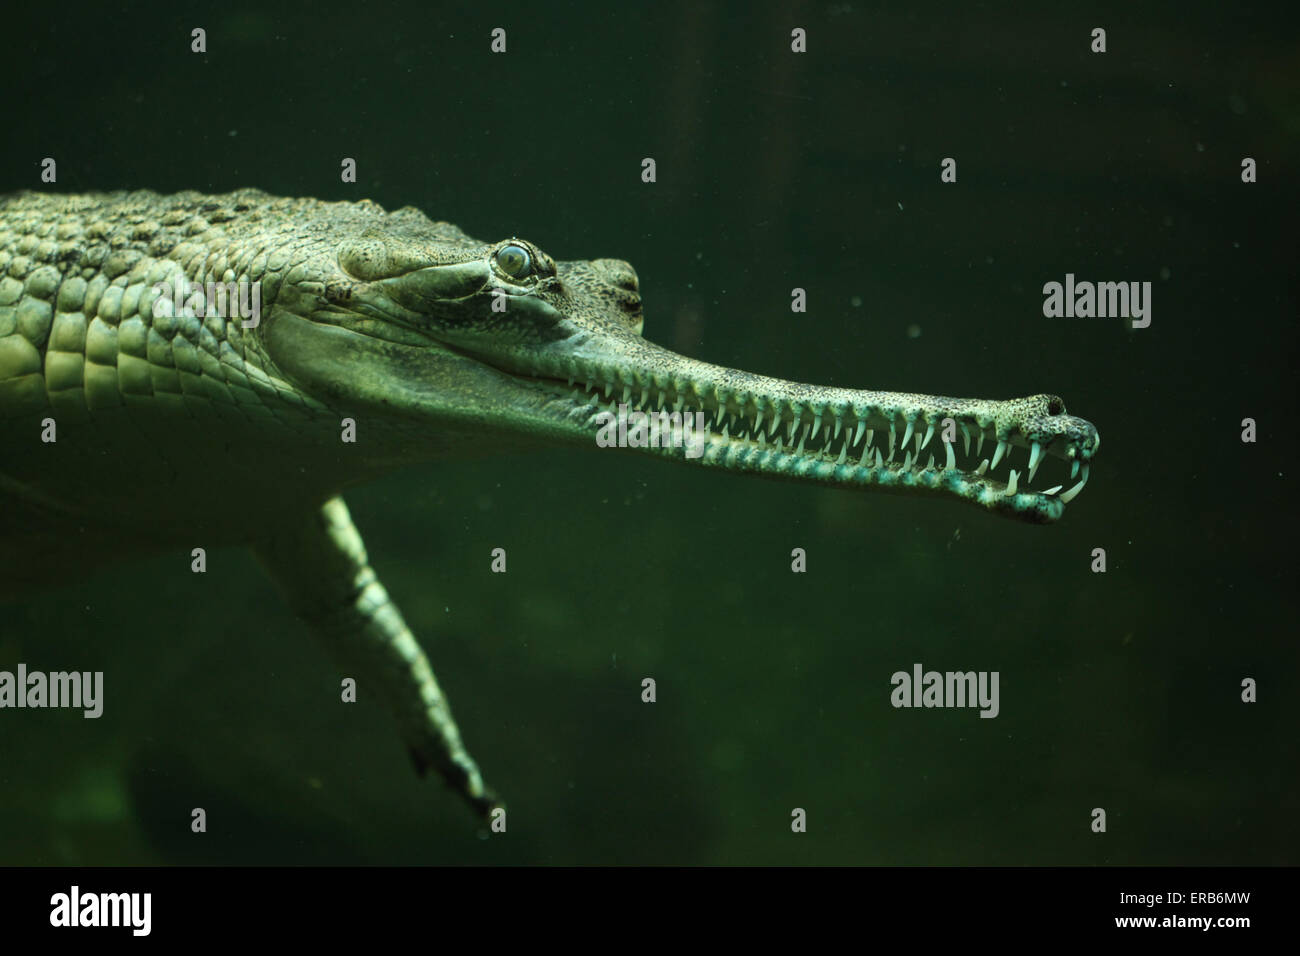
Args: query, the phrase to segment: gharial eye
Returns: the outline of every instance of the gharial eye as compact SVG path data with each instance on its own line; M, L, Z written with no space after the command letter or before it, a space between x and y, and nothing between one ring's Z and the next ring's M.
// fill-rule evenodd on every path
M531 272L532 262L529 253L520 246L511 244L503 247L496 254L497 263L504 272L515 278L523 278Z

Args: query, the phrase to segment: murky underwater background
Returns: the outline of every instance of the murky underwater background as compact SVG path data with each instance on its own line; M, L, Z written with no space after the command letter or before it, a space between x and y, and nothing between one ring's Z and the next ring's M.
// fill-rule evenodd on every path
M684 1L651 5L321 5L283 16L240 3L202 12L160 4L17 12L0 189L34 188L40 158L58 157L59 190L233 188L417 206L484 239L526 236L560 259L625 257L640 273L649 338L708 361L815 383L1002 398L1053 391L1104 436L1088 488L1055 527L1015 525L956 504L768 482L611 453L512 454L411 469L348 494L373 563L431 656L473 755L509 804L508 834L489 837L440 783L415 778L388 715L374 698L339 705L337 671L244 552L215 551L201 577L180 553L116 566L0 611L0 666L106 671L106 714L96 722L65 711L0 711L0 863L573 863L1204 864L1297 862L1297 788L1295 207L1300 105L1294 25L1234 4L1089 5L1085 12L841 3L708 5ZM1000 670L1002 714L891 708L889 675L919 662L937 670ZM1115 320L1043 318L1041 286L1070 272L1084 280L1153 282L1152 326L1128 332ZM208 30L208 55L187 52L192 27ZM1107 28L1109 53L1088 52L1092 27ZM1240 183L1241 157L1258 159L1259 183ZM939 161L957 158L958 183L939 184ZM207 808L209 833L189 833L193 806ZM359 161L359 184L337 181L346 156ZM1259 680L1259 703L1239 702L1242 678ZM793 26L808 30L808 54L788 50ZM807 549L809 573L790 573L791 548ZM508 574L488 573L494 547L508 551ZM495 26L507 29L508 53L487 52ZM808 313L790 313L794 286L808 289ZM1245 416L1259 420L1259 443L1240 442ZM793 807L808 810L808 833L790 833ZM640 182L642 158L657 159L658 183ZM1092 808L1108 810L1107 833L1090 832ZM639 700L645 676L658 681L658 703ZM1095 547L1109 556L1105 575L1088 570Z

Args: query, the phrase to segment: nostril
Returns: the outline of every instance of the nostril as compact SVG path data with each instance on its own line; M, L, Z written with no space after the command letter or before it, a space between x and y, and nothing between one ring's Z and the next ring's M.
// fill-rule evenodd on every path
M634 269L629 263L621 260L606 259L601 261L610 283L618 288L634 293L639 291L638 278Z

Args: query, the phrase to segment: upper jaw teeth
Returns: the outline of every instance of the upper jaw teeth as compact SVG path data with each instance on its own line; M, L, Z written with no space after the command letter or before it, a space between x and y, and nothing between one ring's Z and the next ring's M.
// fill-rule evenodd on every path
M1032 481L1043 456L1043 448L1036 440L1032 445L1028 469L1029 479Z

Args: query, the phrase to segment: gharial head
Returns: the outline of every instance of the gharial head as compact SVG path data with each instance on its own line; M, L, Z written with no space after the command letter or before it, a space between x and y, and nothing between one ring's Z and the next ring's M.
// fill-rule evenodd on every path
M262 334L268 353L284 374L327 406L369 409L386 420L425 426L500 448L513 438L625 445L652 454L730 470L831 485L943 496L963 500L1001 515L1037 523L1054 522L1083 487L1100 440L1092 423L1066 413L1064 403L1052 394L998 401L805 385L717 366L673 353L641 338L642 312L636 272L620 259L557 262L531 242L514 237L484 244L455 228L404 208L382 222L337 238L318 264L327 273L286 278ZM1059 458L1062 484L1040 491L1028 489L1043 461ZM1028 449L1028 462L1011 469L1015 448ZM1072 486L1063 491L1067 465ZM994 475L1006 463L1006 480Z

